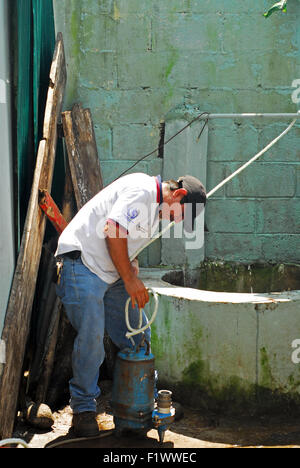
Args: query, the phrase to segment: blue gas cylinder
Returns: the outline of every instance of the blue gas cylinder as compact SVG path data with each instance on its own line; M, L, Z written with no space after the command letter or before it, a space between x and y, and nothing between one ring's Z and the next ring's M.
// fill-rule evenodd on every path
M148 429L152 427L152 412L154 408L154 394L155 380L154 357L145 347L140 348L126 349L118 353L115 364L111 404L113 409L115 429Z

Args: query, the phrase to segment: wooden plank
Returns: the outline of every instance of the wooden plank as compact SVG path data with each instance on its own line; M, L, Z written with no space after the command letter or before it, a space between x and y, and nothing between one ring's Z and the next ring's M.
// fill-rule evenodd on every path
M57 403L64 393L66 384L72 374L71 360L66 357L68 352L72 356L72 347L74 339L74 335L73 330L69 331L70 324L64 312L63 305L56 296L55 291L55 285L52 281L53 270L56 262L53 252L57 249L52 244L54 237L51 241L44 245L39 269L35 300L40 293L40 298L37 303L37 327L40 324L37 334L37 343L34 351L27 382L27 395L30 395L30 401L34 400L38 406L41 403L50 402L50 407L57 407ZM76 205L70 171L68 157L65 160L65 183L63 200L62 215L67 226L76 213ZM71 344L65 352L66 345L70 342L69 336L63 336L66 330L72 339ZM48 297L45 302L43 296ZM50 384L53 379L53 385ZM63 381L63 385L59 384Z
M47 316L45 326L50 329L48 340L43 342L44 351L43 355L35 355L32 369L30 369L29 378L30 383L32 375L33 384L38 376L39 381L35 391L34 401L39 402L49 403L50 407L57 407L57 403L64 393L65 387L72 374L71 357L74 338L75 336L74 331L67 318L64 312L63 306L57 297L58 302L54 305L50 322ZM68 224L76 213L76 205L70 171L68 157L65 160L65 183L63 201L62 214ZM54 262L54 257L48 260L49 265ZM42 366L42 371L39 370ZM50 384L53 380L53 385Z
M68 159L66 156L65 161L65 182L63 200L62 213L66 221L69 223L75 215L76 213L76 204L72 181Z
M35 291L34 303L32 313L31 324L34 324L32 332L31 345L26 347L26 355L31 356L30 366L25 369L30 371L26 383L26 395L32 401L40 404L46 401L41 398L45 395L48 382L48 377L51 373L53 361L53 348L55 349L57 330L61 308L61 304L56 294L55 285L53 281L53 274L56 262L53 253L55 251L57 240L54 236L50 241L43 245Z
M38 204L38 195L39 189L44 189L50 192L52 183L57 137L57 124L60 116L66 79L65 56L62 35L58 33L50 74L50 82L48 90L45 112L43 132L43 137L39 145L30 199L19 254L12 284L2 335L2 339L6 345L6 362L0 380L0 438L6 438L11 436L15 419L24 354L29 331L31 313L45 229L46 218Z
M103 183L92 121L91 114L89 109L83 109L80 104L75 104L71 111L62 112L62 120L67 151L75 197L78 210L103 188Z
M59 298L57 296L55 302L53 306L47 335L45 342L45 347L46 351L41 363L43 368L42 367L41 377L38 383L36 393L36 401L38 404L46 401L47 393L53 368L54 361L55 355L55 350L57 342L58 330L59 325L61 316L62 304Z

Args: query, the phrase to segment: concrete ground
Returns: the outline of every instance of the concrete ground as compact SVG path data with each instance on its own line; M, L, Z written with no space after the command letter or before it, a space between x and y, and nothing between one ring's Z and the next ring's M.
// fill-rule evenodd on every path
M175 421L165 435L163 444L159 444L157 430L150 430L144 438L131 435L123 435L120 439L113 433L107 432L105 437L87 440L74 440L71 427L72 414L70 406L66 406L53 414L54 422L53 426L47 430L40 430L30 426L19 417L13 436L18 437L26 441L30 448L50 448L51 445L59 443L58 448L151 448L155 449L166 448L182 449L187 448L243 448L247 447L260 448L274 447L287 448L300 448L300 420L286 415L279 415L259 417L244 417L236 418L222 417L185 407L183 417L179 420ZM98 406L98 414L97 418L100 429L104 431L109 431L114 429L113 417L109 403L110 393L109 389L102 393Z

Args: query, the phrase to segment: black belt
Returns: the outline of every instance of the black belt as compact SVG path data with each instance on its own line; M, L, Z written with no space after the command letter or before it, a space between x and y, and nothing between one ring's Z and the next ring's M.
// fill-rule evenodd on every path
M81 254L81 251L79 250L75 250L68 252L60 255L60 257L64 258L65 257L72 258L70 259L75 260L79 258L80 258Z

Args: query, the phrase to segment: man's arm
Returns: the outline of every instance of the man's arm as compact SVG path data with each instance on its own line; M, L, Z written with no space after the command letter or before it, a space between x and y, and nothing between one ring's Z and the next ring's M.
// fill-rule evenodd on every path
M128 243L127 238L117 225L109 223L107 223L104 229L108 250L112 260L120 276L124 282L125 287L131 299L133 308L137 304L139 308L143 308L149 300L148 292L144 285L144 283L137 277L135 268L132 265L128 256Z

